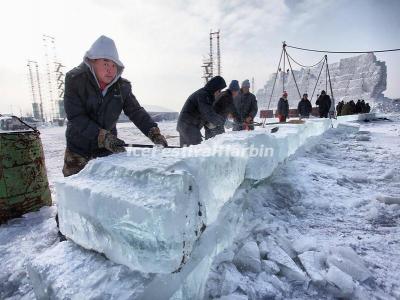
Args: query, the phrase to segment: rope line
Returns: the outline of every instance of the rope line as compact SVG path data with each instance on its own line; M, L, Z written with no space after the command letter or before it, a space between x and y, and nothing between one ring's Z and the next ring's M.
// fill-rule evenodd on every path
M354 54L373 53L378 53L389 52L400 51L400 48L390 49L380 50L360 51L337 51L323 50L311 49L293 46L287 45L286 43L286 47L287 47L300 50L312 52L330 53L343 54Z
M322 62L324 61L325 57L321 57L323 58L315 64L313 65L307 66L309 65L304 65L300 63L299 63L295 60L294 60L292 56L289 55L287 51L286 52L287 55L292 61L293 62L298 65L305 68L312 68L318 65Z

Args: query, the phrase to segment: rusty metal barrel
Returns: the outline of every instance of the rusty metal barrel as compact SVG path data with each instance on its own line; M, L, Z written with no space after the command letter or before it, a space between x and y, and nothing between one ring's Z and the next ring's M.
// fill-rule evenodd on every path
M52 203L51 197L45 164L44 154L39 131L35 130L31 131L24 131L14 132L0 131L0 224L29 212L35 211L44 206L50 206Z

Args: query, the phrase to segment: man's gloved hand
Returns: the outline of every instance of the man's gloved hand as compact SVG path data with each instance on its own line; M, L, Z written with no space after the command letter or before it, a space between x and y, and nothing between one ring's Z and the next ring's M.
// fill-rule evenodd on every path
M216 127L214 124L207 122L204 126L208 128L209 129L215 129Z
M169 146L168 145L166 138L162 135L158 127L152 127L149 131L148 136L153 143L157 145L161 145L165 147Z
M250 124L253 122L253 118L250 116L249 116L245 119L245 123Z
M104 148L111 152L116 153L126 152L125 151L127 150L122 146L126 143L110 132L104 129L100 129L100 131L98 137L98 144L99 148Z
M233 128L235 123L232 121L228 119L227 119L224 126L229 129Z

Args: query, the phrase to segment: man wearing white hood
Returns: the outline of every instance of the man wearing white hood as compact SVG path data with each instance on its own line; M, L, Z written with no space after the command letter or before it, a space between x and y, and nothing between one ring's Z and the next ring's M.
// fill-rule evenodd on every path
M65 154L63 172L64 176L70 176L81 171L90 159L125 151L124 142L117 138L116 124L122 110L129 118L153 143L167 146L167 141L160 131L157 125L133 95L130 82L121 77L124 67L123 63L119 60L119 56L113 40L105 36L100 36L86 53L83 62L77 67L66 73L64 102L68 123L66 133L67 146Z

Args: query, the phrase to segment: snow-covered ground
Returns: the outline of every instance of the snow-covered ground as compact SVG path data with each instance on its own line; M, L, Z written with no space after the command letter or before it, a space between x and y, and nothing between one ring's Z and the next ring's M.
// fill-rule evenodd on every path
M362 299L400 299L400 239L400 204L389 204L400 200L400 115L390 117L394 122L384 121L362 123L359 133L343 128L330 130L320 137L310 141L283 164L267 179L259 182L244 182L234 196L231 202L241 204L241 225L233 237L234 243L214 259L206 287L206 297L232 299L264 299L271 297L286 299L321 299L344 296ZM60 262L60 269L51 276L61 294L89 299L134 298L142 292L143 284L152 280L153 276L131 271L127 268L111 262L99 254L81 249L70 241L58 243L56 226L54 220L56 208L50 207L0 226L0 299L33 299L34 295L27 267L37 257L50 261L63 256L70 258L71 264L67 267ZM54 181L62 177L61 170L65 143L64 128L45 128L42 133L49 179L54 195ZM119 133L126 142L148 142L131 124L120 124ZM162 131L171 136L176 136L175 123L160 123ZM84 291L78 291L82 277L91 288ZM97 266L97 270L87 278L89 265ZM108 286L109 294L99 293L99 285L104 290ZM129 285L115 287L117 282L127 282L129 278ZM178 138L170 138L170 144L178 144ZM41 278L30 278L37 284ZM313 257L318 257L318 263L314 263Z

